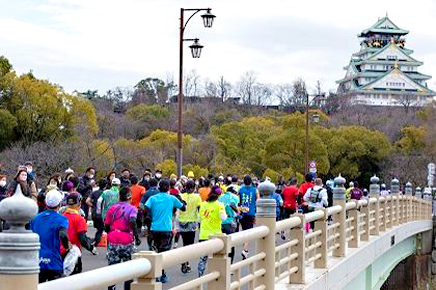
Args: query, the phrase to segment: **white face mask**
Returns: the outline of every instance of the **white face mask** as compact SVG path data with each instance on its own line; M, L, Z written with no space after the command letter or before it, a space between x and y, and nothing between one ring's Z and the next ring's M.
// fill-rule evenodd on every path
M27 173L31 173L33 170L30 168L28 168L26 169Z
M94 177L94 175L92 173L90 176L89 174L89 179L93 179Z
M6 185L6 181L2 180L1 182L0 180L0 187L5 187Z
M161 176L162 175L158 173L156 174L155 175L156 178L160 178Z

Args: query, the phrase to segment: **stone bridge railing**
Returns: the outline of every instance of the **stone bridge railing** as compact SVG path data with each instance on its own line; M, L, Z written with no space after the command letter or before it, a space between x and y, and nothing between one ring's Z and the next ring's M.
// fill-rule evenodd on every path
M360 241L368 241L371 235L375 236L393 227L419 220L431 220L432 212L431 200L422 199L419 191L412 197L411 184L407 187L404 194L400 193L398 180L392 180L391 195L380 198L380 188L376 177L371 178L370 198L345 202L345 178L339 177L335 179L334 197L334 206L324 209L319 209L306 214L298 214L288 219L275 222L275 201L268 198L270 186L259 186L259 191L265 195L257 203L257 227L229 235L219 235L207 241L161 253L147 251L136 254L133 261L103 268L37 285L37 272L30 273L20 272L20 265L16 265L14 273L6 272L0 266L0 279L8 285L7 290L26 289L44 290L51 289L100 289L109 285L132 279L136 280L132 285L133 290L145 289L150 290L162 289L162 284L155 279L161 275L161 270L191 260L207 255L212 256L208 263L208 272L203 276L172 288L170 290L201 289L206 285L208 290L239 289L248 285L248 289L275 289L275 283L286 278L290 284L305 284L305 271L310 267L326 268L331 257L346 257L348 248L358 248ZM228 255L233 247L249 241L256 243L255 251L250 258L231 264ZM281 244L276 242L276 233L286 232L287 239ZM5 251L0 233L0 263ZM314 229L306 233L305 224L314 221ZM241 268L247 268L249 272L243 275Z

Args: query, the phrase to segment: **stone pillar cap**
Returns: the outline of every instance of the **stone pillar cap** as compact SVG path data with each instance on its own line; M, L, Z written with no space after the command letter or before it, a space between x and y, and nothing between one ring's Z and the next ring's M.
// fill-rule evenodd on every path
M6 221L11 227L10 232L26 232L24 225L28 223L38 212L38 208L36 202L29 198L25 197L22 193L20 184L17 184L16 190L13 196L3 199L0 203L0 218Z
M378 184L380 180L375 174L372 178L371 176L370 182L373 184Z
M259 184L258 189L260 194L263 195L271 195L276 191L276 187L274 183L273 183L268 180L266 180Z
M335 185L342 186L344 186L345 182L346 184L346 179L339 174L334 180Z

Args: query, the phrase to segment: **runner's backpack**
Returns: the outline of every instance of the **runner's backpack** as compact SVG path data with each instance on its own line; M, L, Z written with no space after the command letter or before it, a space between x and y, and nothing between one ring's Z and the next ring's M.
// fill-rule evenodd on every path
M322 187L317 190L316 191L313 187L310 192L309 202L312 203L317 203L321 201L322 199L320 193L323 189Z

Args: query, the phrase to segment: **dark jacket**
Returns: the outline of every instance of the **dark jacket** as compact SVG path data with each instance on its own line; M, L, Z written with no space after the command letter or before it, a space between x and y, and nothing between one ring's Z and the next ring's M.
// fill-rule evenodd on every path
M14 195L17 187L20 184L22 193L25 196L33 199L36 200L37 195L36 186L33 180L28 180L28 182L21 183L17 182L16 180L12 180L9 184L7 188L6 195L6 197L10 197Z
M85 199L90 196L93 190L92 186L91 185L91 179L85 175L80 178L80 180L79 185L77 189L77 190L82 196Z
M6 193L7 191L7 186L1 187L0 185L0 201L7 197Z

